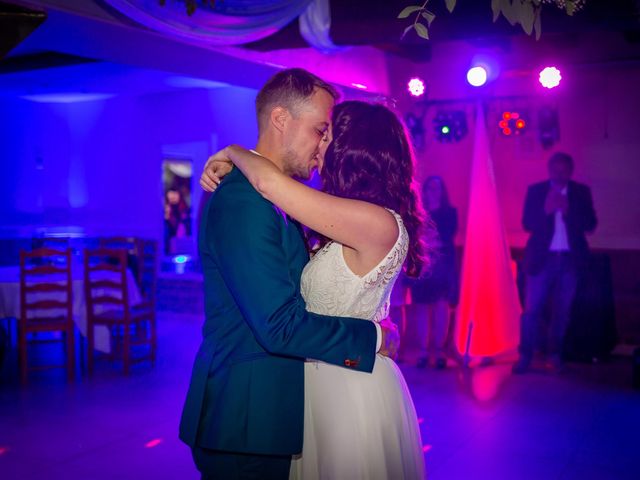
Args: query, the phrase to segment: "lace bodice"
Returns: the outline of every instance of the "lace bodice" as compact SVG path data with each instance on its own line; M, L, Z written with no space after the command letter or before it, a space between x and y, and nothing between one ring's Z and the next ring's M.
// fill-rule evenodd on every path
M407 254L408 246L408 235L400 216L391 210L398 224L399 234L395 244L381 262L362 278L351 271L344 260L342 244L335 242L330 242L314 255L304 269L301 280L301 292L306 302L308 310L314 313L336 316L344 316L372 320L378 322L388 316L390 294Z

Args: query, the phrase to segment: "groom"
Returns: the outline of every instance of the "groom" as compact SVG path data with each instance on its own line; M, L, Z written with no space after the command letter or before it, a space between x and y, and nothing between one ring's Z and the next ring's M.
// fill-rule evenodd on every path
M291 456L302 452L304 400L304 358L311 358L365 372L372 372L376 351L386 353L394 349L397 333L367 321L319 315L307 312L300 291L300 278L308 257L300 226L259 195L238 169L233 169L206 204L200 225L199 248L204 273L206 318L203 330L203 341L197 354L180 426L180 438L191 447L195 463L205 479L288 479ZM255 150L271 160L288 175L308 179L319 160L319 147L326 135L337 93L333 87L310 73L300 69L290 69L278 73L268 81L258 94L256 101L259 136Z

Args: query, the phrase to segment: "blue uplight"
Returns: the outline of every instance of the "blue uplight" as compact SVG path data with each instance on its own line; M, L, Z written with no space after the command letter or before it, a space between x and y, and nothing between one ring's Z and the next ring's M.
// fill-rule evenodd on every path
M187 255L178 255L173 258L173 262L177 264L183 264L187 263L190 259L191 258Z

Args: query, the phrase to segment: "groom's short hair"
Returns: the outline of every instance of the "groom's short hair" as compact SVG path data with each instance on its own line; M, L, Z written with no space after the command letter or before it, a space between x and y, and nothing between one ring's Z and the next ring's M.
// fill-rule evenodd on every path
M274 107L280 106L285 108L295 115L300 104L312 96L316 88L326 90L336 101L340 97L337 89L317 76L301 68L291 68L279 72L269 79L259 92L256 98L256 110L259 132L263 131L268 121L269 116Z

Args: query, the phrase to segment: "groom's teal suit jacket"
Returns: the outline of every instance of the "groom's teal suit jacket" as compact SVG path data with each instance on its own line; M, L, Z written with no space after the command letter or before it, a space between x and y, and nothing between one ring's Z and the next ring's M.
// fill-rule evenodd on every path
M309 258L299 225L288 218L272 204L259 195L236 167L224 180L205 206L200 227L199 248L204 275L206 318L203 329L203 339L196 358L180 426L180 438L190 446L233 452L274 455L300 454L302 448L304 400L304 358L312 358L366 372L372 371L375 357L376 329L372 322L348 318L328 317L307 312L300 291L301 273Z

